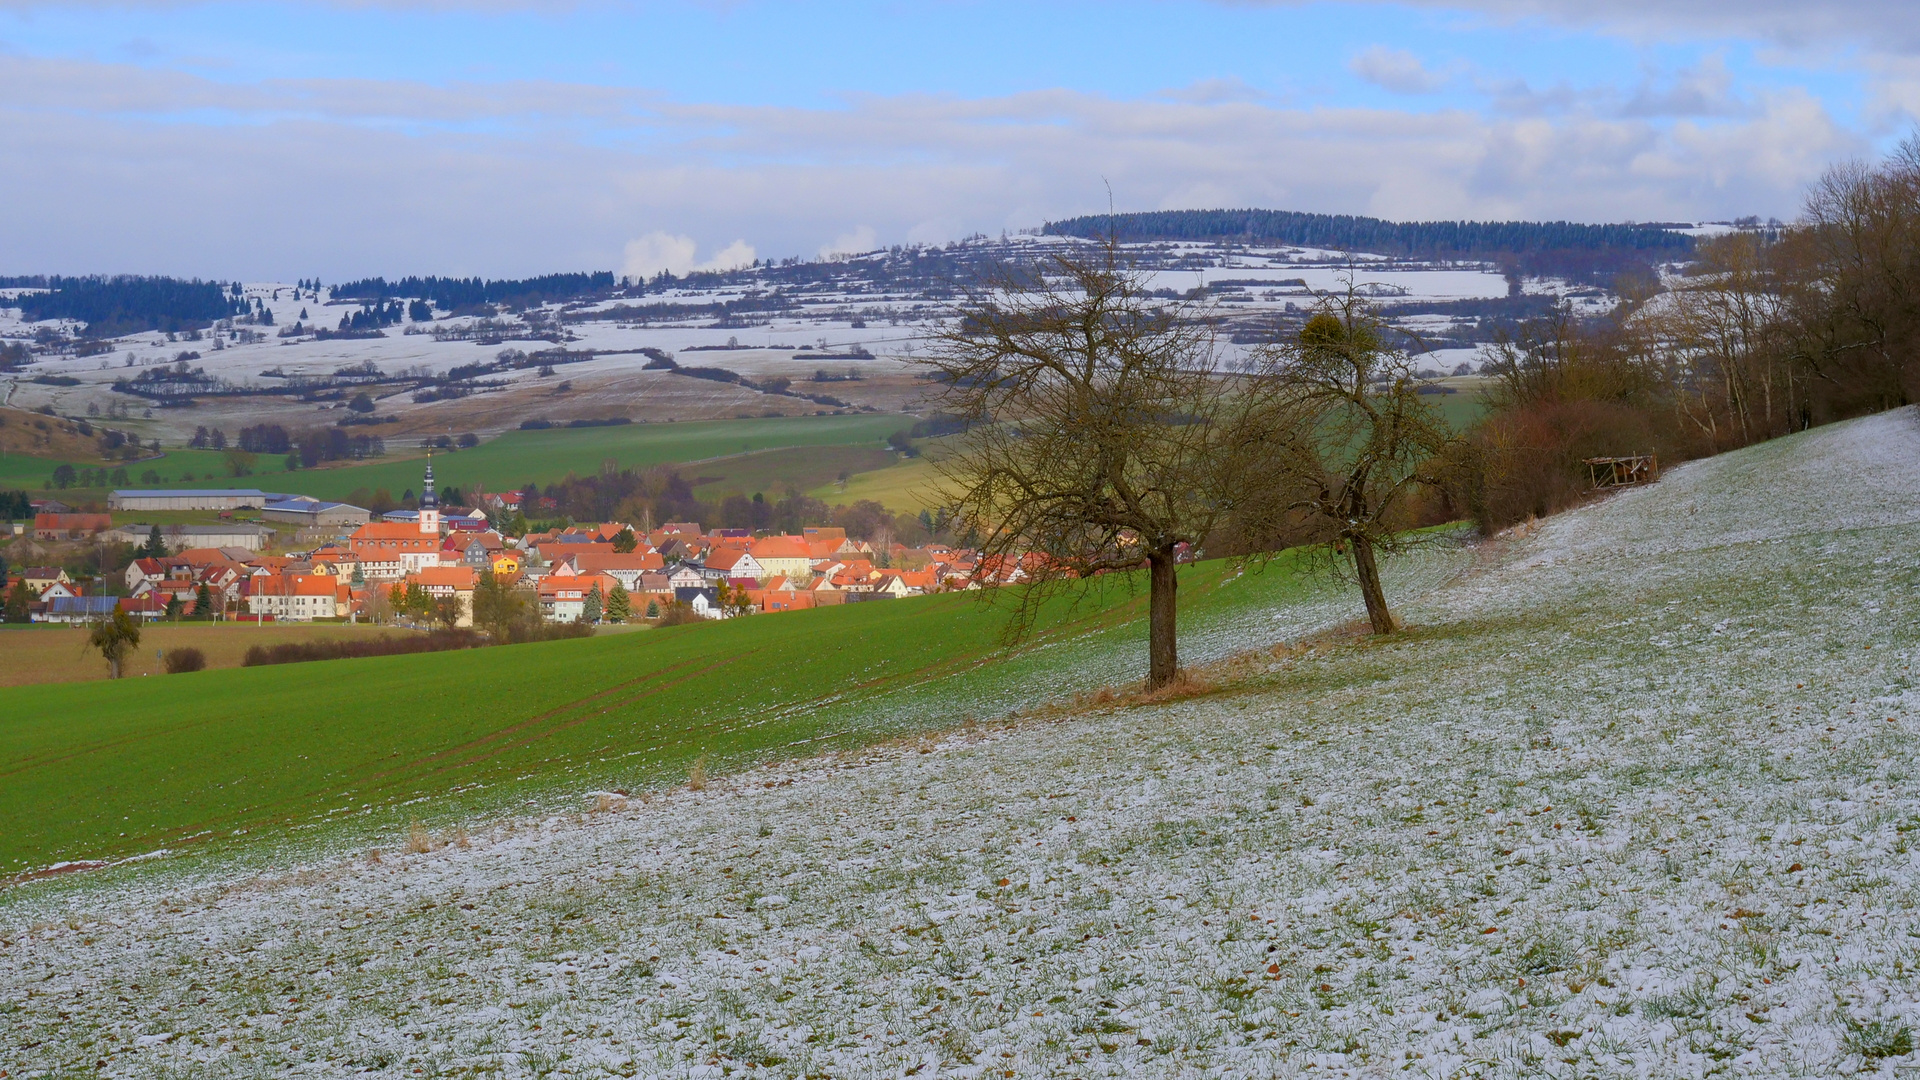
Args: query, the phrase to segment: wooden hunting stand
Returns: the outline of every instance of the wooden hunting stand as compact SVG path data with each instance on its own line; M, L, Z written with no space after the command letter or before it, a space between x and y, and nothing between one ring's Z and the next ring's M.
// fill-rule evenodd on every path
M1658 479L1659 472L1657 458L1653 455L1619 457L1600 457L1583 459L1589 470L1592 489L1639 485L1653 482Z

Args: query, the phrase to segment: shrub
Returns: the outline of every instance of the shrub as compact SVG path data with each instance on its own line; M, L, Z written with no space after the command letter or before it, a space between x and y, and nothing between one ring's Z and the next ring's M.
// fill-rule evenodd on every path
M586 623L548 623L536 618L529 618L515 622L509 627L507 643L512 644L591 637L594 629Z
M676 602L667 606L664 614L660 620L660 626L674 626L698 623L705 621L687 604Z
M202 671L207 667L204 653L199 648L185 647L168 651L165 657L164 666L168 674L178 674Z
M338 659L433 652L478 647L487 643L483 635L468 629L455 629L398 637L384 635L371 639L326 640L305 642L287 642L271 645L257 645L249 648L243 660L244 667Z
M1668 463L1701 451L1689 445L1666 417L1645 406L1596 400L1534 401L1492 413L1480 426L1471 440L1466 471L1471 489L1466 499L1483 530L1491 532L1534 516L1546 516L1577 504L1586 497L1589 481L1583 458L1655 453Z

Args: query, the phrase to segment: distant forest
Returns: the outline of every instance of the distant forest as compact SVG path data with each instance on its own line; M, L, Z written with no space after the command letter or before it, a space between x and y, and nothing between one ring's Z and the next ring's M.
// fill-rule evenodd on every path
M1562 275L1579 279L1610 278L1619 271L1644 268L1654 260L1689 258L1694 248L1693 239L1658 223L1597 225L1569 222L1489 222L1455 221L1396 222L1366 217L1252 209L1175 211L1085 216L1045 224L1043 233L1100 240L1112 234L1122 241L1232 241L1310 247L1427 259L1455 259L1497 262L1521 273Z
M0 288L31 288L51 291L25 294L5 303L20 307L26 321L66 318L85 322L88 335L102 338L144 331L176 332L204 328L217 320L244 313L247 305L225 285L197 280L123 275L73 277L47 276L0 277Z
M505 304L519 306L564 300L612 291L616 284L615 275L609 272L551 274L527 279L490 281L478 278L407 277L393 282L377 277L337 285L331 292L334 298L367 300L410 299L426 300L442 310L452 311L484 304Z

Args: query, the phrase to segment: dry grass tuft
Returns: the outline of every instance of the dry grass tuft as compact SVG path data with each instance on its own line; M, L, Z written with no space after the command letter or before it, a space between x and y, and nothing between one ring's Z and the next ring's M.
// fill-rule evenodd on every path
M592 803L590 812L597 813L606 813L625 809L628 801L624 793L603 791L591 793Z
M406 842L404 846L404 851L409 854L424 854L433 850L433 843L430 835L421 823L416 821L411 824Z
M451 835L451 841L454 846L463 849L468 849L471 845L469 836L464 826L456 826Z
M1207 675L1194 668L1183 668L1177 671L1173 679L1158 689L1140 692L1134 699L1135 704L1155 704L1195 697L1214 692L1218 687Z
M690 790L700 791L705 788L707 780L706 756L702 755L690 765L688 773L688 786Z

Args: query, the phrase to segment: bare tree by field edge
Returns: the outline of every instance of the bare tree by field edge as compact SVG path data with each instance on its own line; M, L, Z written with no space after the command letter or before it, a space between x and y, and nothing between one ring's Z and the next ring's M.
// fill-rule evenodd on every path
M1444 486L1440 466L1457 437L1421 392L1424 382L1407 352L1387 345L1385 325L1348 279L1345 292L1325 294L1295 338L1259 349L1249 365L1252 378L1270 385L1272 409L1258 495L1242 500L1238 525L1249 535L1285 536L1317 542L1332 567L1358 583L1373 634L1389 634L1399 628L1384 594L1378 556L1402 553L1432 536L1413 531L1407 510L1414 491Z
M1177 623L1178 564L1235 511L1237 494L1247 489L1248 446L1264 442L1269 402L1259 382L1220 375L1212 318L1190 305L1153 296L1147 275L1124 263L1112 239L1095 248L1053 252L1038 266L1000 269L970 289L930 351L915 361L941 389L941 408L974 422L955 448L934 464L943 503L975 529L982 572L1007 577L1017 568L1028 584L1010 591L1015 606L1004 636L1010 644L1030 631L1044 602L1076 580L1146 568L1149 594L1149 690L1164 687L1178 676Z

